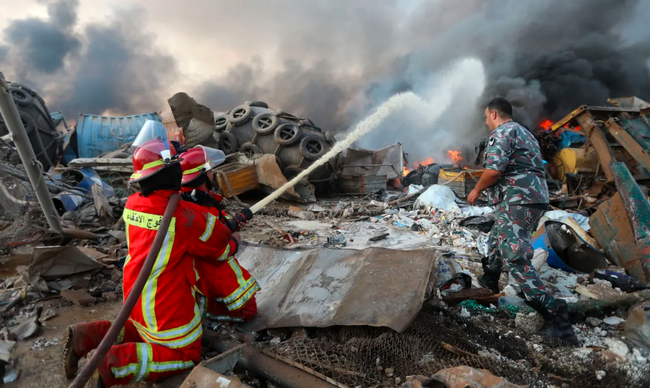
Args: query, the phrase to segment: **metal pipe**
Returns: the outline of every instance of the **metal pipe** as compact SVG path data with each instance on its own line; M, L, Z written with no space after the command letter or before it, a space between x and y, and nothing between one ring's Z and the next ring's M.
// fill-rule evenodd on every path
M645 197L641 189L633 177L626 165L622 162L612 162L611 167L618 192L622 200L633 230L639 254L639 261L646 278L650 280L650 203Z
M269 356L251 347L247 346L242 349L242 354L237 363L241 367L275 382L287 388L302 388L306 387L315 388L331 388L335 386L308 373ZM218 352L222 353L240 345L239 342L225 340L223 341L217 341L212 344L212 348Z
M147 280L151 274L151 272L162 245L180 198L179 193L174 193L170 197L158 230L152 243L151 248L143 264L143 266L133 286L120 311L111 326L108 332L104 337L92 357L70 385L69 388L83 388L107 353L116 340L125 323L139 298Z
M9 87L1 71L0 73L0 112L11 134L16 145L17 150L36 195L44 213L46 219L51 229L56 233L63 235L64 233L55 207L46 184L27 134L20 118L17 108L9 91Z

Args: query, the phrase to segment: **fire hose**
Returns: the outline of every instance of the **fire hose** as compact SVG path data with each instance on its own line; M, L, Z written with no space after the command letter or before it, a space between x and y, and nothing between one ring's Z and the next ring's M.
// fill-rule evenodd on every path
M115 342L139 298L157 258L180 198L180 194L175 193L170 198L149 252L134 284L119 313L113 322L108 332L104 337L93 355L68 388L82 388L90 378L111 347ZM240 229L241 225L252 218L255 212L280 195L299 181L294 179L283 186L253 206L254 211L248 208L243 209L228 221L227 226L234 232Z
M180 198L179 194L175 193L170 198L163 216L161 223L142 268L123 306L108 332L91 358L69 387L74 388L82 388L95 371L99 363L103 359L110 348L115 342L126 321L140 296L146 282L150 275ZM402 108L414 99L416 95L410 93L400 94L392 97L374 113L358 124L352 133L345 139L337 144L324 155L305 170L250 208L246 208L229 220L228 227L233 231L238 230L242 224L251 219L253 215L299 182L317 168L323 165L347 148L364 134L369 132L390 115L392 109Z
M113 322L108 332L104 337L93 355L71 384L69 388L82 388L90 378L111 347L115 342L120 332L125 324L140 296L146 282L150 275L166 235L181 195L175 192L170 198L166 208L159 228L155 236L149 252L143 264L143 266L122 308Z
M176 193L171 196L167 205L158 230L155 236L149 252L134 284L120 311L111 326L93 355L70 385L69 388L82 388L90 378L114 343L125 324L139 298L144 287L150 275L160 250L171 221L180 199L180 194ZM228 221L228 226L233 232L240 229L241 224L249 220L253 217L253 212L247 207Z

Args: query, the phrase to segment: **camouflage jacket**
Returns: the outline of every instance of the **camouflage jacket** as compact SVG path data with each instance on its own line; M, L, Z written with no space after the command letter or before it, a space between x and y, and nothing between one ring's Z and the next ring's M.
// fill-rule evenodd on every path
M512 121L502 124L491 133L487 141L483 165L487 169L497 170L503 172L497 183L487 190L490 204L495 204L505 201L511 204L545 204L549 202L549 195L541 153L539 145L532 133L516 122Z

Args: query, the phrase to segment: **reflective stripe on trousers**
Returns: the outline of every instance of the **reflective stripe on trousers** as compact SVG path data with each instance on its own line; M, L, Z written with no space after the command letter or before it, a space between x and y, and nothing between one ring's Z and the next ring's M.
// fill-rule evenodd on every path
M150 344L144 343L133 343L136 347L137 361L123 366L115 367L110 368L113 375L116 379L121 379L130 377L129 382L139 382L148 380L150 373L165 373L184 370L191 368L196 364L192 361L175 360L173 361L162 361L158 362L153 360L154 350Z
M135 322L134 324L142 336L147 342L159 344L172 348L181 348L190 344L202 335L202 329L200 325L201 313L195 304L193 320L183 326L165 330L159 330L155 309L158 284L158 279L165 270L170 258L173 247L175 235L175 218L173 218L170 225L151 273L143 289L141 297L142 314L145 325ZM128 229L132 226L153 230L158 230L162 221L162 216L140 212L125 208L123 217L127 226L127 245L128 243Z

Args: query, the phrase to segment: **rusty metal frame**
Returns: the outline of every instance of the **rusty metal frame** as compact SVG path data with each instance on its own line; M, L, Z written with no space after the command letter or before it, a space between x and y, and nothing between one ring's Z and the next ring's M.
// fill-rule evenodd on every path
M582 113L587 109L587 105L582 105L570 113L562 119L558 121L551 126L551 131L555 131L562 127Z
M626 165L620 161L612 164L612 169L615 174L615 182L618 192L621 197L626 211L628 215L639 251L639 262L646 279L650 279L650 203L645 197L641 189L634 179Z
M648 155L640 144L624 129L620 126L614 118L610 118L606 123L609 132L627 151L642 167L649 171L650 171L650 155Z
M555 131L559 129L584 112L618 112L639 113L639 109L630 109L615 107L603 107L582 105L560 120L555 123L551 126L550 131Z
M614 160L613 156L613 152L606 138L604 133L594 119L591 113L584 107L580 107L584 109L578 115L571 118L576 118L587 137L589 144L594 147L602 169L608 182L614 182L614 175L611 170L611 164Z
M237 358L236 364L252 372L253 374L260 375L281 385L288 388L301 388L305 387L316 388L330 388L338 386L327 380L322 379L311 371L307 371L304 367L299 370L294 363L290 364L264 353L259 350L247 345L242 346L237 342L226 340L217 340L212 343L211 347L221 353L227 353L233 350L236 351L230 355ZM218 372L219 365L222 361L222 354L212 359L204 361L199 365L209 369Z

